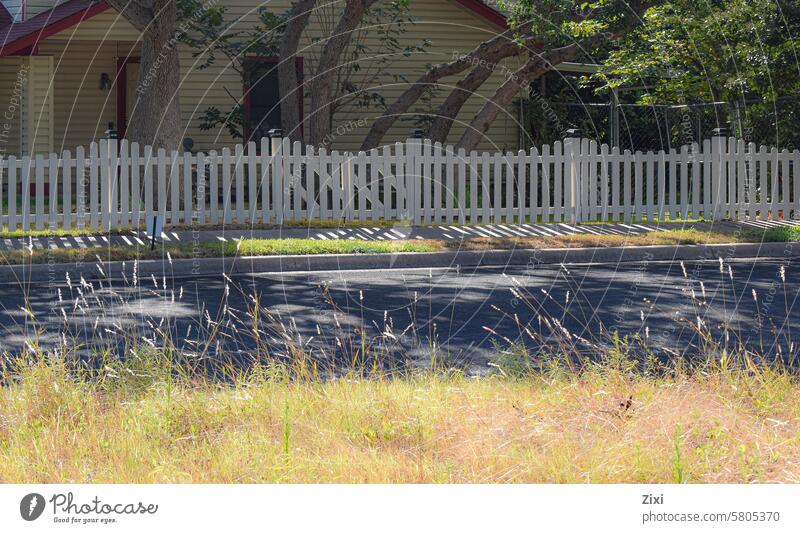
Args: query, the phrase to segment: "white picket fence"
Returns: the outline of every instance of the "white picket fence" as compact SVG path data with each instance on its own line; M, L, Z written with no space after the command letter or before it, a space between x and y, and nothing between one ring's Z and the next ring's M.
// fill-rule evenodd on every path
M168 226L279 223L288 220L405 220L418 224L508 223L669 220L693 218L747 220L787 219L797 217L800 198L800 152L755 147L740 140L719 137L666 152L629 153L585 139L570 139L536 150L502 153L469 153L418 139L355 154L291 145L288 140L274 139L209 153L167 153L124 141L106 141L60 155L11 158L0 160L0 223L9 230L59 228L113 229L140 228L159 214Z

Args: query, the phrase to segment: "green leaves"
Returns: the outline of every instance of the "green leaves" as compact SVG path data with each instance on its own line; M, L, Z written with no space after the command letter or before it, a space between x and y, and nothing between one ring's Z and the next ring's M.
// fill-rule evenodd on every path
M719 0L712 2L701 0L677 0L670 3L661 3L648 9L643 16L644 25L625 39L609 57L602 75L608 88L623 86L648 86L646 98L665 103L680 103L712 98L731 101L737 98L759 97L774 91L785 94L797 93L799 76L786 71L797 62L792 53L799 41L791 35L797 35L800 25L797 6L782 15L781 7L769 0Z

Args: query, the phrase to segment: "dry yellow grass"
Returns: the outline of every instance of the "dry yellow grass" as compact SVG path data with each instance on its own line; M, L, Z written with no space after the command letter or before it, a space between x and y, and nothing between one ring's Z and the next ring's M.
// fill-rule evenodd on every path
M737 235L729 232L715 231L698 231L693 229L681 230L656 231L647 233L626 235L622 234L577 234L550 236L530 237L477 238L462 241L445 243L447 247L474 250L508 249L519 248L544 248L631 247L666 245L724 244L738 242L761 242L759 236L755 233Z
M395 378L289 381L264 372L225 386L154 379L141 387L105 387L97 381L74 379L57 363L39 363L22 371L16 380L0 390L0 482L109 482L120 483L181 482L206 483L255 482L540 483L800 482L800 383L785 372L766 369L745 371L721 370L658 379L597 368L576 374L533 374L521 380L498 376L478 378L427 373Z

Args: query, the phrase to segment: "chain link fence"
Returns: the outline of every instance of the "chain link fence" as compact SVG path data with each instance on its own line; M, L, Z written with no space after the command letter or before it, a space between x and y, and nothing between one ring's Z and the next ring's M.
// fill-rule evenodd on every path
M548 79L547 83L532 88L530 96L519 102L522 121L520 147L525 149L562 140L567 129L576 128L585 136L621 149L634 151L667 150L710 138L715 128L726 128L730 135L764 146L792 150L800 147L800 96L785 96L768 103L755 99L732 102L698 103L686 105L646 105L631 103L633 92L623 93L609 101L598 101L598 97L589 90L579 89L573 80L563 77Z

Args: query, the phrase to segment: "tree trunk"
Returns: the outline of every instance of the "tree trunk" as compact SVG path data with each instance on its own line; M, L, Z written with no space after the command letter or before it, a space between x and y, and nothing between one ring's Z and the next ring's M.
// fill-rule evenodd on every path
M367 151L378 146L386 134L399 118L408 112L409 108L421 98L429 88L443 78L463 72L472 67L486 71L491 75L498 61L503 58L521 53L532 43L532 39L529 35L523 45L515 41L515 31L508 30L484 42L467 54L459 57L451 62L433 66L395 100L374 123L361 146L361 150ZM523 25L516 31L525 35L529 31L530 25Z
M468 152L475 149L501 111L506 110L520 90L534 80L553 69L557 64L575 59L580 52L581 48L577 43L556 49L544 54L532 57L524 66L520 68L501 85L478 112L457 144L457 149L463 148Z
M341 55L349 44L354 32L358 27L366 12L377 0L346 0L343 12L332 34L328 39L320 56L315 75L311 82L311 107L309 119L310 143L315 146L328 146L331 142L331 106L335 93L334 86Z
M493 72L483 68L477 67L471 71L468 75L459 82L442 105L438 109L434 120L431 126L428 136L433 142L437 142L446 143L447 138L455 120L466 101L486 82Z
M171 34L154 35L146 33L142 40L141 62L139 79L136 89L137 97L127 134L128 139L141 145L152 145L154 149L163 148L168 151L180 149L184 132L182 127L179 102L180 64L178 51L175 46L170 44Z
M179 101L180 73L177 27L177 0L153 0L149 2L141 0L110 0L109 4L120 12L131 24L142 32L142 39L139 77L136 88L136 100L126 136L131 142L138 142L141 146L150 145L155 149L162 148L168 151L181 149L183 132Z
M298 75L296 67L296 54L303 31L318 0L297 0L292 6L287 14L288 20L283 30L280 45L278 71L281 114L281 124L284 134L293 141L303 141L301 125L300 106L303 96L303 90L299 85Z

